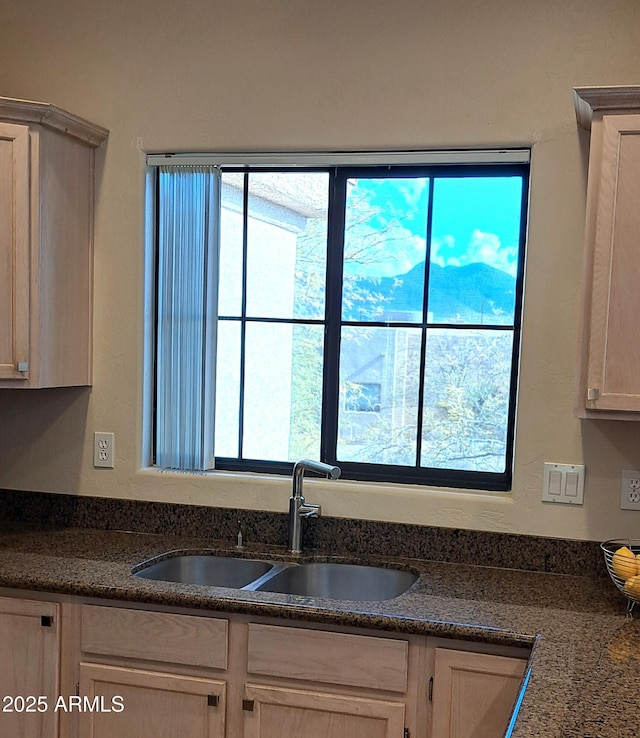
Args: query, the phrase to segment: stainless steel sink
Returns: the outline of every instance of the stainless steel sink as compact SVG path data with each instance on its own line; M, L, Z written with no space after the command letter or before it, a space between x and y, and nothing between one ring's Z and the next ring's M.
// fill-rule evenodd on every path
M410 572L396 569L339 563L307 563L289 566L257 586L255 591L264 591L323 598L355 600L386 600L395 598L402 594L417 580L417 576Z
M139 565L133 568L134 575L139 578L180 583L278 593L311 597L350 600L387 600L397 597L406 591L417 579L417 575L407 571L382 567L330 562L290 563L220 556L213 554L183 554L169 555L164 558Z
M275 565L271 562L260 560L218 556L207 554L185 554L166 558L134 572L136 576L140 578L189 584L235 588L239 589L257 580L273 569Z

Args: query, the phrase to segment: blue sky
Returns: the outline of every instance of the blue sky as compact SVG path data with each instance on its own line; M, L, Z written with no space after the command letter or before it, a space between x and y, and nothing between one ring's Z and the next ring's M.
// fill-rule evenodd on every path
M490 178L465 177L461 178L437 178L434 183L434 199L431 260L442 266L461 266L468 263L483 262L515 276L520 228L520 206L522 194L522 180L518 177ZM369 267L364 274L362 264L356 269L361 276L392 276L406 272L425 258L426 213L430 180L423 178L390 179L384 180L358 180L357 189L366 192L370 204L384 211L376 218L371 218L367 224L373 231L396 216L397 224L393 232L393 247L387 245L382 255L382 247L369 260Z
M522 180L518 177L490 178L438 179L435 183L434 196L432 246L432 260L442 266L463 264L480 261L515 275L520 230L520 206L522 194Z

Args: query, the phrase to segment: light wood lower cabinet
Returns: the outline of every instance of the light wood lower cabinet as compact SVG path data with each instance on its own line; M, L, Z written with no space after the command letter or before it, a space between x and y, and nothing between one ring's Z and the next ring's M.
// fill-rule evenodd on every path
M228 661L228 619L181 615L133 609L84 605L81 610L81 643L82 651L96 656L103 655L211 669L226 670Z
M432 721L431 738L503 738L520 688L526 664L523 659L436 647L432 689Z
M85 605L81 609L81 654L79 693L83 703L80 709L79 733L82 738L226 738L226 671L228 663L228 619L184 615L134 609Z
M303 680L323 684L349 686L405 694L408 688L409 644L407 640L286 626L248 623L248 643L247 672L253 676L280 677L298 681Z
M249 679L261 678L261 683L246 682L244 689L244 738L402 738L406 725L406 705L411 687L408 676L409 658L408 640L276 625L248 623L247 670Z
M245 689L244 738L402 738L405 725L405 705L401 702L341 695L337 693L305 690L247 683Z
M82 663L80 669L80 693L84 702L80 720L81 735L88 738L225 738L226 685L224 681L114 666Z
M8 598L0 598L0 699L0 736L15 738L56 738L58 734L58 714L55 710L60 681L60 636L59 605L55 603Z
M43 697L48 708L41 712L0 712L0 736L15 738L415 738L503 738L526 668L526 651L489 647L416 635L366 631L218 613L192 615L126 607L84 604L75 597L60 598L60 603L0 597L0 696ZM61 698L64 707L54 709Z

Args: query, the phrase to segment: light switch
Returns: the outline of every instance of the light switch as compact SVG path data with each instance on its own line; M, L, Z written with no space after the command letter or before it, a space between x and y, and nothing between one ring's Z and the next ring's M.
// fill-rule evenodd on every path
M549 494L555 496L560 496L562 493L562 481L563 477L562 472L555 469L550 471L549 478Z
M578 494L578 487L579 475L574 471L567 471L566 476L565 496L570 497L576 498Z
M558 464L544 462L542 501L578 505L583 504L584 494L584 487L585 465Z

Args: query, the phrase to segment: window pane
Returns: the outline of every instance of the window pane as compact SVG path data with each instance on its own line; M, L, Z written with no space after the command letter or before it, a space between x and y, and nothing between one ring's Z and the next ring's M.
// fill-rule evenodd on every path
M513 335L511 331L431 329L427 337L421 466L477 471L504 472L505 468L508 410Z
M323 326L314 326L296 325L293 330L294 337L292 363L292 382L291 427L289 437L289 453L288 460L294 461L303 458L320 459L323 372L324 330Z
M383 464L416 465L417 416L419 385L419 361L421 333L420 329L343 327L340 357L340 394L337 454L338 460Z
M354 179L347 180L345 219L344 264L342 308L343 320L374 321L422 321L426 250L426 230L429 178L416 178Z
M478 177L474 178L436 178L433 185L433 217L430 264L428 316L430 322L500 325L514 325L516 277L520 235L521 217L522 179L518 177Z
M243 207L244 175L236 173L222 173L221 199L219 284L218 293L218 315L237 317L241 315L242 295L243 249Z
M345 387L345 410L359 412L381 412L381 394L382 388L380 383L374 382L348 382Z
M246 352L243 457L279 461L292 461L303 455L319 458L320 448L320 416L322 383L323 326L313 326L248 322L246 333Z
M275 173L251 173L249 177L249 204L247 274L247 315L255 317L300 318L323 319L324 314L327 237L328 174L324 172L298 173L279 172Z
M216 372L215 441L216 456L238 458L239 428L240 376L240 323L233 321L218 321L218 334Z

